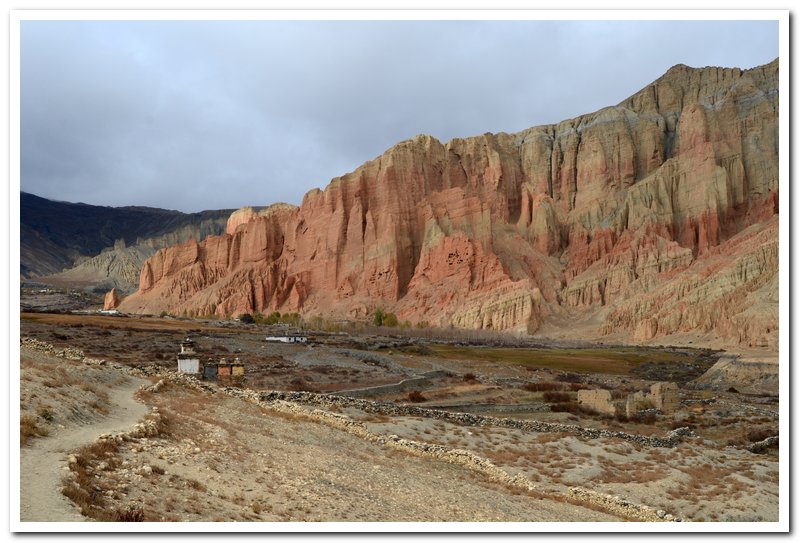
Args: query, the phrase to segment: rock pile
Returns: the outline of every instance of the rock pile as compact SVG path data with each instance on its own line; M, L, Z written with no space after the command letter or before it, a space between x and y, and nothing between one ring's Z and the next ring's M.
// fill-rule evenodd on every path
M150 413L140 422L136 424L128 431L115 433L106 433L102 434L98 437L98 441L109 441L119 443L126 441L133 441L142 438L154 437L159 435L161 426L163 421L162 416L157 407L153 407Z
M754 443L748 447L748 450L753 453L760 454L764 452L770 448L777 446L779 442L779 436L770 436L763 440L758 442Z
M24 336L20 338L20 345L47 354L60 358L71 360L82 360L85 358L84 353L80 350L72 347L58 348L51 344L31 337Z

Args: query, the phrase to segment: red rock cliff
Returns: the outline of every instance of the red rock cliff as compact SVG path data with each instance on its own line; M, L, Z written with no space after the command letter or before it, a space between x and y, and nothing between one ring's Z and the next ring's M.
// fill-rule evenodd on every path
M229 315L248 312L297 311L310 315L366 318L376 306L398 313L399 319L445 326L536 331L542 323L568 318L599 323L598 332L643 340L683 330L711 331L744 343L774 344L777 326L770 325L748 332L737 325L744 301L777 279L778 107L778 61L750 70L675 66L660 79L618 105L553 125L535 127L516 134L493 134L441 143L428 135L401 142L353 172L332 180L325 190L309 191L299 208L282 204L257 212L247 207L231 215L226 234L158 251L142 268L139 291L122 302L123 311ZM761 307L777 323L777 302ZM725 311L691 309L709 302ZM685 305L664 302L684 297Z

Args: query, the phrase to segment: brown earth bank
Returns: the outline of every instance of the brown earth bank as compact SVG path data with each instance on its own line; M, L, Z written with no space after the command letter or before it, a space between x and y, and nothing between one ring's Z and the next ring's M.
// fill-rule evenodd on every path
M225 234L158 250L141 268L138 291L119 305L124 312L230 316L243 313L298 312L307 317L368 321L378 308L411 325L534 332L555 330L571 338L672 344L673 337L709 345L777 352L778 110L778 60L754 69L672 67L664 76L617 105L553 125L535 127L515 134L490 134L442 143L426 135L399 143L377 158L305 196L300 208L281 203L260 211L246 208L231 214Z
M321 335L312 344L292 345L263 342L265 328L187 320L92 317L79 324L69 314L22 320L21 387L23 493L48 492L46 485L25 486L35 446L56 451L67 495L94 520L213 521L443 520L491 521L598 520L777 521L778 509L778 464L775 445L753 446L777 435L778 405L777 396L702 383L702 374L716 362L696 350L565 349L482 347L371 336ZM617 398L648 388L669 374L679 378L679 405L673 413L610 417L580 407L575 400L579 390L605 389ZM238 382L205 382L175 372L178 341L191 334L202 361L237 356L245 363L246 377ZM77 427L84 436L116 431L101 428L132 391L132 378L148 380L136 396L148 413L138 426L75 451L80 443L60 441L64 432ZM303 391L334 391L362 389L361 399ZM391 386L404 380L414 382L411 389ZM681 426L690 430L667 440ZM271 390L297 390L276 395Z

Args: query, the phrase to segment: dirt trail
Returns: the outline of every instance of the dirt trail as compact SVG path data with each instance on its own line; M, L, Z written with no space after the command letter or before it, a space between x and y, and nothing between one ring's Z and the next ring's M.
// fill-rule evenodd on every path
M21 449L20 470L21 485L20 492L20 522L32 521L36 522L53 521L57 522L86 520L72 502L60 493L62 476L66 473L62 468L67 465L66 460L70 452L96 440L100 434L128 430L148 413L147 407L134 399L133 395L140 385L148 382L140 379L131 378L128 382L115 388L115 404L106 418L91 425L63 429L47 437L34 440L31 444Z

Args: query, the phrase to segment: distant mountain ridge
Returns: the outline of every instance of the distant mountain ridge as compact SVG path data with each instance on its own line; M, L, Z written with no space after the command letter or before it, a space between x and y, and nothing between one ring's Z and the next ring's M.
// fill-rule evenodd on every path
M65 284L71 281L88 286L92 284L116 286L127 292L135 287L139 270L143 262L159 248L224 232L227 219L233 210L214 210L188 214L178 211L138 206L110 207L50 200L25 192L20 192L21 243L20 264L21 279L42 278L58 275ZM61 276L75 266L81 267L77 274Z

